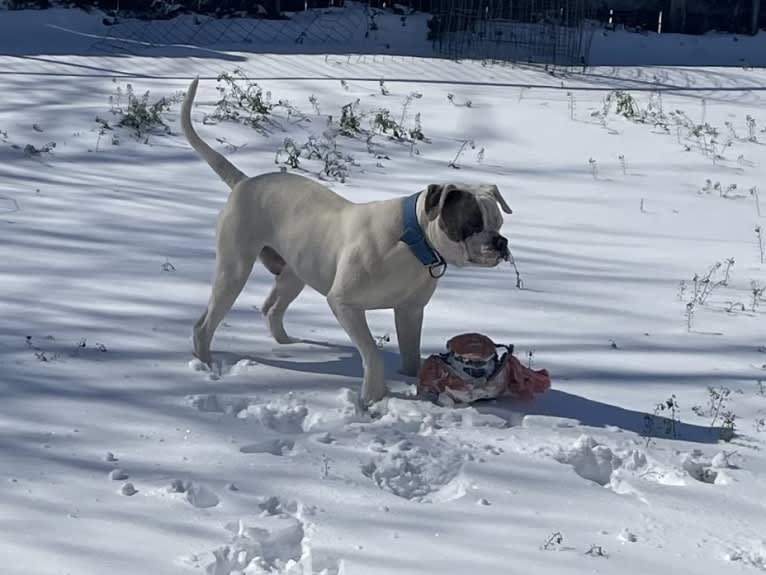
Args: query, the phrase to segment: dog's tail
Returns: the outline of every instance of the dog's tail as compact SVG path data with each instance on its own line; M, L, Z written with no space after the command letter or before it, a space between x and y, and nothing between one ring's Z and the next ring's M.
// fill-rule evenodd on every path
M222 155L211 148L207 143L202 140L193 127L191 119L191 108L196 94L198 83L198 77L191 82L181 108L181 124L184 134L194 150L203 158L226 184L231 188L247 177L245 174L238 169Z

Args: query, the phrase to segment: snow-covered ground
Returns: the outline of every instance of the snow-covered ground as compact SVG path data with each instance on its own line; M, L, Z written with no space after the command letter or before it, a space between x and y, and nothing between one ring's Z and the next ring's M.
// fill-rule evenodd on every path
M752 293L766 283L766 270L755 229L766 224L766 117L763 94L766 73L755 69L593 68L588 75L554 76L534 69L413 57L254 54L248 51L127 55L93 48L93 41L30 38L36 25L84 22L97 34L99 17L56 11L0 14L0 18L0 190L0 571L3 575L245 573L353 575L507 573L755 573L766 570L766 300ZM257 309L269 289L270 276L259 268L213 341L215 369L207 372L191 361L189 330L206 303L213 260L213 229L227 190L179 134L177 102L163 115L171 132L134 138L128 128L103 129L97 117L116 127L117 90L150 91L150 101L182 92L197 73L203 77L194 118L201 133L249 174L275 169L275 152L289 136L299 144L322 133L344 104L358 100L366 128L374 111L385 107L399 121L406 97L416 91L404 117L410 127L417 113L429 142L411 146L375 136L371 155L364 138L335 138L339 150L354 157L346 183L328 182L337 192L355 201L406 196L434 182L456 179L497 183L515 211L504 224L525 285L518 291L511 267L480 271L449 269L427 311L423 352L438 353L452 334L476 330L516 347L519 356L552 373L553 389L530 403L495 401L451 410L411 399L412 381L400 376L391 313L370 313L370 324L384 351L392 396L363 414L355 406L362 371L358 358L321 297L307 290L288 311L287 329L305 343L278 347L268 336ZM276 108L266 134L232 122L202 125L219 97L214 76L238 66L261 79L258 84L305 115ZM602 112L606 95L622 87L669 129ZM686 306L715 262L723 262L688 317ZM730 443L719 439L727 411L737 429ZM301 167L316 175L320 164L304 160ZM10 48L34 41L35 50Z

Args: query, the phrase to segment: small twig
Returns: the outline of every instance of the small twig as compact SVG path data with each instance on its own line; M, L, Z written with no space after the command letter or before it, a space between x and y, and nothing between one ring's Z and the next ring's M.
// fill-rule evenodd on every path
M513 255L509 249L509 263L513 266L516 277L516 289L524 289L524 284L519 271Z
M755 186L750 189L750 193L754 198L758 217L761 217L761 213L759 196L757 188Z
M321 115L321 111L319 105L319 103L317 97L313 94L312 93L309 97L309 101L311 104L314 111L317 116Z
M655 421L653 415L646 413L644 415L644 423L643 434L645 437L645 447L648 449L650 445L652 437L654 436Z
M570 120L574 120L575 118L575 100L574 96L572 92L567 92L568 100L568 105L570 116Z
M691 332L693 316L694 316L695 306L694 302L688 302L686 305L686 309L685 313L687 321L687 332Z
M550 535L550 536L547 540L542 547L543 550L549 550L557 545L559 545L563 542L564 538L562 532L557 531Z
M406 97L402 106L402 110L399 122L400 126L404 126L405 121L407 112L410 105L414 99L418 99L422 98L422 94L418 92L412 92Z
M709 427L714 427L719 416L724 403L727 401L730 394L730 389L723 387L716 389L712 387L708 389L711 396L711 413L713 417Z
M465 150L466 146L470 146L472 150L475 149L475 144L473 140L463 140L461 146L453 159L449 162L449 166L455 169L459 169L457 162L459 158Z
M751 307L751 311L755 312L757 308L759 300L761 299L766 291L766 286L761 286L757 281L753 280L750 283L752 299Z
M726 313L735 313L737 310L742 312L746 312L746 307L744 303L740 302L734 302L731 301L727 302Z
M457 107L464 107L471 108L472 106L472 102L470 99L466 99L461 105L461 103L457 103L454 98L454 94L448 93L447 98L449 102L453 105Z
M601 546L593 544L590 548L585 554L590 556L608 558L608 553Z
M728 286L728 281L729 283L731 269L735 263L735 259L733 257L726 259L726 266L724 272L724 279L720 283L724 286Z
M596 180L598 176L598 169L596 160L592 158L589 158L589 162L591 169L593 179Z

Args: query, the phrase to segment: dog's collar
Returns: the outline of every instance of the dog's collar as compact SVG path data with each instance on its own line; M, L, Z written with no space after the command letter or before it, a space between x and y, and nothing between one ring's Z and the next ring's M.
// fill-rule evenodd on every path
M400 240L407 244L412 252L423 265L427 267L432 277L437 278L441 277L446 272L447 264L438 252L429 245L417 218L417 203L420 193L417 193L405 198L402 204L403 214L403 232Z

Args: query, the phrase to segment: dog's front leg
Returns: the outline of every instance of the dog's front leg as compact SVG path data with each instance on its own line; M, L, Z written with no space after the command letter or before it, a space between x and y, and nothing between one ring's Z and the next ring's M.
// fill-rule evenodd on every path
M383 398L386 392L383 361L379 351L369 329L366 318L365 310L345 304L338 298L328 297L328 302L339 323L347 333L361 355L364 371L364 376L361 394L362 401L366 404L373 403Z
M423 307L407 307L405 308L395 308L394 312L396 329L401 361L400 373L409 376L417 376L421 362L420 348L421 344L421 337L424 309Z

